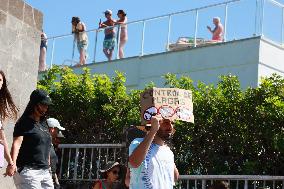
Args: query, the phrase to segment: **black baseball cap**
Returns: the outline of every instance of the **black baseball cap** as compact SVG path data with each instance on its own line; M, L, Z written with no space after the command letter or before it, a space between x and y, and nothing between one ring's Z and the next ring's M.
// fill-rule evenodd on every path
M52 105L52 103L51 99L48 94L45 90L37 89L33 91L30 96L30 101L35 104L39 104L37 103L48 105Z

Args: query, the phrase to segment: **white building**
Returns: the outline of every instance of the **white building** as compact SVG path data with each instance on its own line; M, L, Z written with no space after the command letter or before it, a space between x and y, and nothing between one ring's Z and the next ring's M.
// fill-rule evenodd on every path
M284 6L274 0L235 0L222 3L171 14L129 23L129 29L132 24L142 23L142 38L138 45L141 46L141 51L134 56L114 60L110 62L96 60L96 55L103 52L97 44L101 42L98 38L100 31L96 30L90 31L96 34L96 40L89 43L95 43L94 48L89 50L89 55L95 51L94 60L88 62L96 62L85 65L91 69L91 73L101 73L106 74L111 77L115 75L115 71L119 71L125 73L127 79L126 84L129 89L134 88L143 88L152 81L159 86L163 86L164 80L162 76L168 73L172 73L178 76L186 75L191 77L194 82L201 81L207 84L213 83L217 83L220 75L225 75L230 74L238 76L243 88L249 87L255 87L259 84L261 77L270 76L273 72L284 76L284 17L273 18L272 22L279 22L281 26L279 33L281 33L281 40L272 40L265 32L265 22L268 11L273 12L269 7L272 6L284 14ZM225 29L224 42L210 44L210 40L201 38L203 34L198 30L199 20L199 12L215 7L219 7L224 8L224 17L221 19ZM173 17L184 13L193 13L195 20L194 33L191 41L182 48L178 50L173 50L173 46L170 39L174 29L179 31L180 29L171 27ZM165 30L165 34L168 39L164 43L164 50L159 52L146 55L144 54L145 38L145 30L148 22L159 19L167 19L168 24ZM240 25L244 28L253 25L254 30L249 35L238 37L237 39L230 36L230 28L229 19L232 14L227 10L232 6L233 8L236 3L240 6L241 10L245 10L247 6L256 6L251 12L251 20L250 25ZM50 39L50 43L53 47L60 42L61 38L73 37L69 35L56 37ZM72 55L72 61L68 60L68 57L60 57L61 62L74 62L75 58ZM59 62L53 54L50 60L52 64ZM73 67L75 72L80 73L83 67ZM57 52L61 50L57 48L51 50ZM232 24L238 26L239 22L236 21ZM64 56L60 52L56 55ZM127 43L135 43L130 40Z

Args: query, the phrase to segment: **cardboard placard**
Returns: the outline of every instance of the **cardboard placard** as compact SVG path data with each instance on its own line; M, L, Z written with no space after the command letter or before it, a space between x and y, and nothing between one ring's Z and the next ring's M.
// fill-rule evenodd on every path
M152 116L156 115L160 115L166 119L176 120L180 120L194 123L193 107L192 98L192 92L188 90L181 89L175 88L152 88L143 92L140 97L141 107L141 119L143 125L149 124Z

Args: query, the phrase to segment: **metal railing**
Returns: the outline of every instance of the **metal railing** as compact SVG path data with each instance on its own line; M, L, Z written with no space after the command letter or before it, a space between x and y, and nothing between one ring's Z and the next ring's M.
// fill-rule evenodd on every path
M60 153L59 151L60 157L60 167L59 180L86 181L92 181L100 177L99 170L103 167L106 162L111 161L117 161L123 164L125 155L124 154L125 144L60 144L59 147Z
M169 51L170 50L171 38L181 37L181 34L173 35L175 33L179 33L181 29L177 27L173 27L173 22L174 18L178 18L180 16L186 16L190 15L190 18L194 18L193 25L194 31L191 38L193 39L193 44L187 46L190 47L196 47L199 45L197 40L200 36L207 39L206 35L209 35L207 31L202 32L207 32L207 34L201 34L200 27L201 14L214 8L222 8L224 12L223 24L224 26L224 42L236 39L234 34L228 36L228 23L232 23L228 19L230 15L229 8L233 5L241 5L242 2L251 3L254 7L254 11L248 10L249 12L253 12L247 20L253 20L251 25L254 25L254 31L239 38L246 38L254 36L265 36L265 30L266 6L271 5L281 9L282 13L281 19L281 39L276 42L279 44L284 44L284 5L274 0L232 0L224 2L192 9L159 16L126 23L128 30L134 30L131 32L128 31L129 38L128 43L130 47L128 57L135 56L142 56L146 54ZM49 41L52 41L52 47L49 62L49 68L54 64L60 64L67 61L73 65L75 57L75 41L72 34L67 34L48 38ZM103 34L104 29L108 29L112 27L108 27L103 29L96 29L88 30L87 33L89 37L89 41L88 54L90 55L87 63L92 63L104 61L102 50L98 51L99 47L100 48L98 44L102 44ZM150 38L146 33L153 28L150 23L155 22L154 26L160 24L158 20L165 22L165 33L164 31L165 38L154 42L149 39L151 48L156 43L162 44L156 49L151 49L151 53L145 51L146 40ZM64 40L68 38L68 44L64 44L60 51L61 60L55 60L55 55L57 44L61 45L59 40ZM118 25L114 27L118 31L116 36L117 42L115 49L115 59L119 59L118 55L120 38L120 26ZM180 26L186 29L186 25ZM245 10L246 5L241 8ZM92 61L89 61L90 57L92 57ZM138 38L138 42L134 41ZM242 26L243 29L247 28ZM138 24L139 28L136 28ZM205 29L205 26L201 27ZM130 35L136 35L135 37ZM70 51L70 55L68 55Z
M127 150L125 144L59 144L60 154L60 170L59 179L62 181L68 181L76 183L78 182L85 181L91 183L100 178L99 170L104 166L106 162L111 161L117 161L121 163L126 164L127 158ZM218 180L227 181L229 184L231 189L252 189L263 188L280 189L284 189L284 176L273 176L251 175L180 175L179 180L175 187L177 189L206 189L210 187L214 182Z
M176 188L181 189L204 189L208 188L212 185L214 181L220 181L220 180L228 182L229 185L231 189L255 189L259 188L276 189L284 189L284 176L272 176L250 175L181 175L179 179L178 186L177 184Z

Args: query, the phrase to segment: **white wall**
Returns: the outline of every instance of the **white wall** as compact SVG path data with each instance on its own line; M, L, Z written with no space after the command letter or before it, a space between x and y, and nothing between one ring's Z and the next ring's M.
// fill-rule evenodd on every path
M262 39L260 42L260 50L259 69L258 67L259 73L258 72L259 78L259 82L260 80L260 78L265 76L269 76L274 73L284 76L284 48L269 41L265 39Z
M12 96L16 104L19 108L20 112L19 116L24 110L29 100L30 93L35 89L38 77L38 63L40 39L42 24L42 20L43 16L42 13L26 4L23 0L0 0L0 69L4 71L7 78L8 86ZM14 189L15 187L12 177L4 177L3 174L5 172L6 164L3 169L0 168L0 177L1 189ZM6 138L11 147L13 137L14 123L8 123L4 125Z
M175 52L170 52L138 57L128 58L111 62L104 62L87 65L92 71L92 73L104 73L110 76L114 76L116 70L126 73L127 81L126 83L129 88L144 88L145 84L154 81L158 86L162 86L164 82L162 76L169 72L179 75L177 76L188 75L192 78L194 82L201 81L207 83L217 83L219 75L230 74L228 73L239 76L240 81L243 88L248 86L255 87L257 86L258 78L258 68L259 48L260 38L257 37L225 43ZM81 68L74 68L76 72L81 72Z

